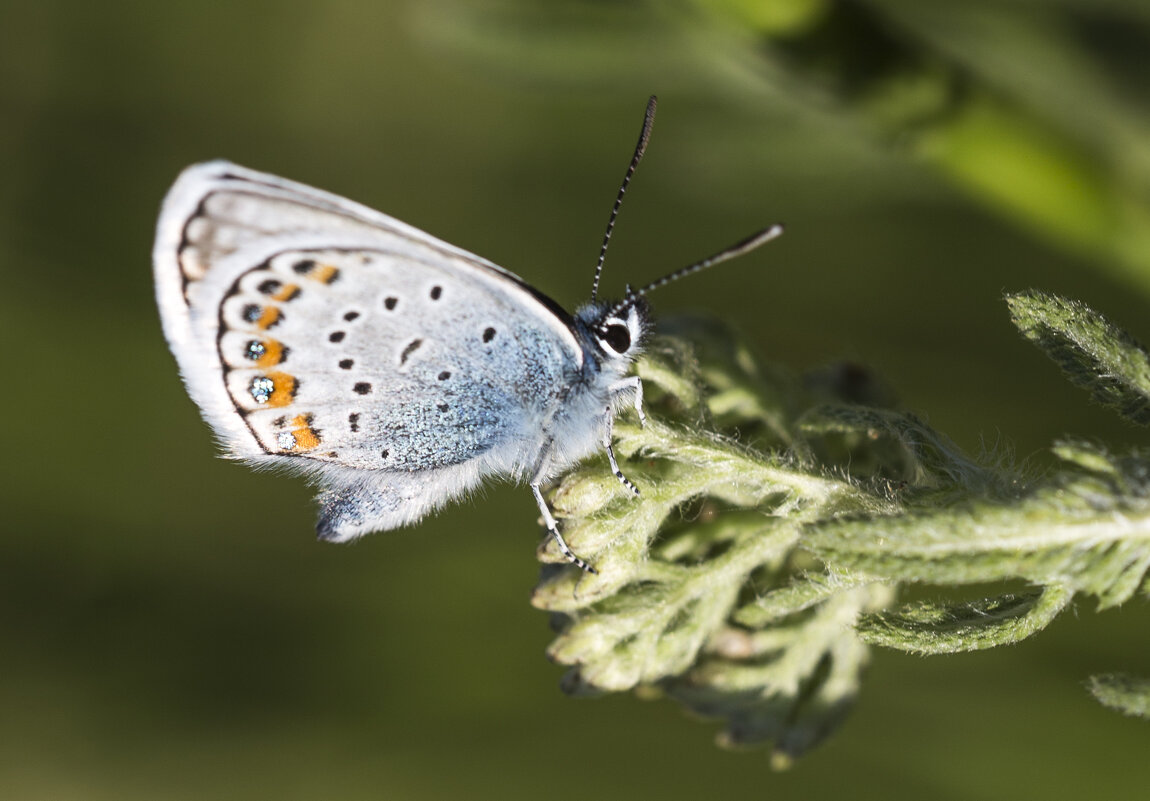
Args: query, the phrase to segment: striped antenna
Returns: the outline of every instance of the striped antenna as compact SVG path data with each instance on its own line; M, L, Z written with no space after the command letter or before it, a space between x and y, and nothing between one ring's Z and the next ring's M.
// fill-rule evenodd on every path
M637 290L628 289L624 298L600 318L604 321L611 318L618 319L621 314L634 305L637 300L652 291L674 281L745 254L780 236L784 230L782 225L775 224L705 259L675 271Z
M655 115L657 99L653 94L649 99L641 132L634 154L623 180L609 218L594 274L591 298L592 304L596 300L602 271L611 235L628 185L643 156L649 140Z

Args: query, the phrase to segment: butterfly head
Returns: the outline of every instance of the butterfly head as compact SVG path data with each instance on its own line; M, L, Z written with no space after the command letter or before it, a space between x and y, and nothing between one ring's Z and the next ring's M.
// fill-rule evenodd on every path
M602 355L603 362L614 362L624 365L629 364L639 353L652 328L648 303L642 297L632 294L628 287L627 297L617 302L592 302L579 309L575 316L577 327Z

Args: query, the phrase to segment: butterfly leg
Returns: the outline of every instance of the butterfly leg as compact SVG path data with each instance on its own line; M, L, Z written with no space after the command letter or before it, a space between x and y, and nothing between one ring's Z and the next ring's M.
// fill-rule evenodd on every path
M585 572L592 574L599 573L595 568L571 551L558 529L557 522L553 516L542 494L540 482L534 481L530 486L548 531L555 540L560 550L567 559Z
M619 467L612 445L613 429L615 414L613 406L608 406L606 410L607 419L604 433L603 444L607 454L612 472L619 481L636 495L640 494L639 489L624 475ZM634 392L634 406L637 412L641 426L645 424L646 417L642 407L642 384L639 376L631 376L617 382L610 387L612 394L616 395L623 392Z
M610 468L616 478L636 495L640 494L639 490L622 472L617 462L612 445L611 424L613 416L608 408L609 421L603 442L609 461Z
M643 407L643 389L642 382L639 376L629 376L611 385L610 390L613 395L623 392L629 391L633 391L633 404L639 419L640 427L644 426L646 421L646 416Z

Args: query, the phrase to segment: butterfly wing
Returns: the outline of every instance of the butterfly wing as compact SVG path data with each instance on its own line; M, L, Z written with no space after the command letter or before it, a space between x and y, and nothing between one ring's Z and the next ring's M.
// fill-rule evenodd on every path
M582 369L583 355L564 311L505 270L380 213L325 192L222 162L211 162L185 170L171 190L161 211L154 254L158 299L165 331L190 392L230 453L255 464L294 467L314 475L326 488L320 533L335 540L410 522L492 474L520 474L537 458L548 413Z

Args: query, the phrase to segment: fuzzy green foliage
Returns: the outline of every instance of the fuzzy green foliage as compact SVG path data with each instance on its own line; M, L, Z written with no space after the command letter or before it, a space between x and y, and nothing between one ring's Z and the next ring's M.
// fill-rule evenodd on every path
M566 564L549 540L539 550L546 565L532 603L553 614L559 633L549 649L550 658L570 667L564 686L575 695L632 690L669 696L696 713L723 721L722 744L772 743L776 766L787 764L835 730L853 705L872 644L925 655L982 649L1019 641L1041 630L1077 597L1092 596L1103 609L1150 591L1150 452L1114 454L1099 446L1065 440L1052 447L1058 466L1040 475L1026 475L1001 458L972 458L916 416L891 407L891 393L863 368L847 364L800 379L757 364L748 351L718 324L688 321L652 347L637 368L647 390L647 425L619 422L615 447L642 496L634 499L598 461L570 472L553 492L552 503L571 548L597 565L599 575L587 575ZM1055 358L1077 383L1132 419L1143 419L1146 350L1086 307L1033 292L1007 298L1018 328ZM1099 677L1091 690L1105 704L1139 715L1150 705L1150 684ZM919 584L941 599L898 602L900 590ZM990 584L1012 588L987 597L955 599Z
M1055 12L1046 4L972 4L841 2L822 0L691 0L700 12L759 45L754 57L766 75L786 75L787 87L835 103L841 115L851 118L877 138L914 155L1001 216L1015 220L1051 242L1095 257L1092 262L1147 292L1150 286L1150 208L1144 188L1123 166L1144 156L1145 125L1136 107L1108 102L1106 85L1089 66L1090 55L1073 33L1075 25L1068 7ZM1085 136L1077 124L1083 106L1092 109L1091 136ZM1105 130L1127 129L1143 132L1132 139Z
M1150 679L1133 677L1119 674L1092 676L1089 683L1089 690L1099 702L1124 714L1150 719Z
M1053 295L1032 291L1008 296L1007 301L1015 324L1028 339L1041 348L1058 364L1071 382L1091 392L1095 400L1114 409L1132 422L1144 425L1150 423L1150 353L1130 335L1084 304Z

